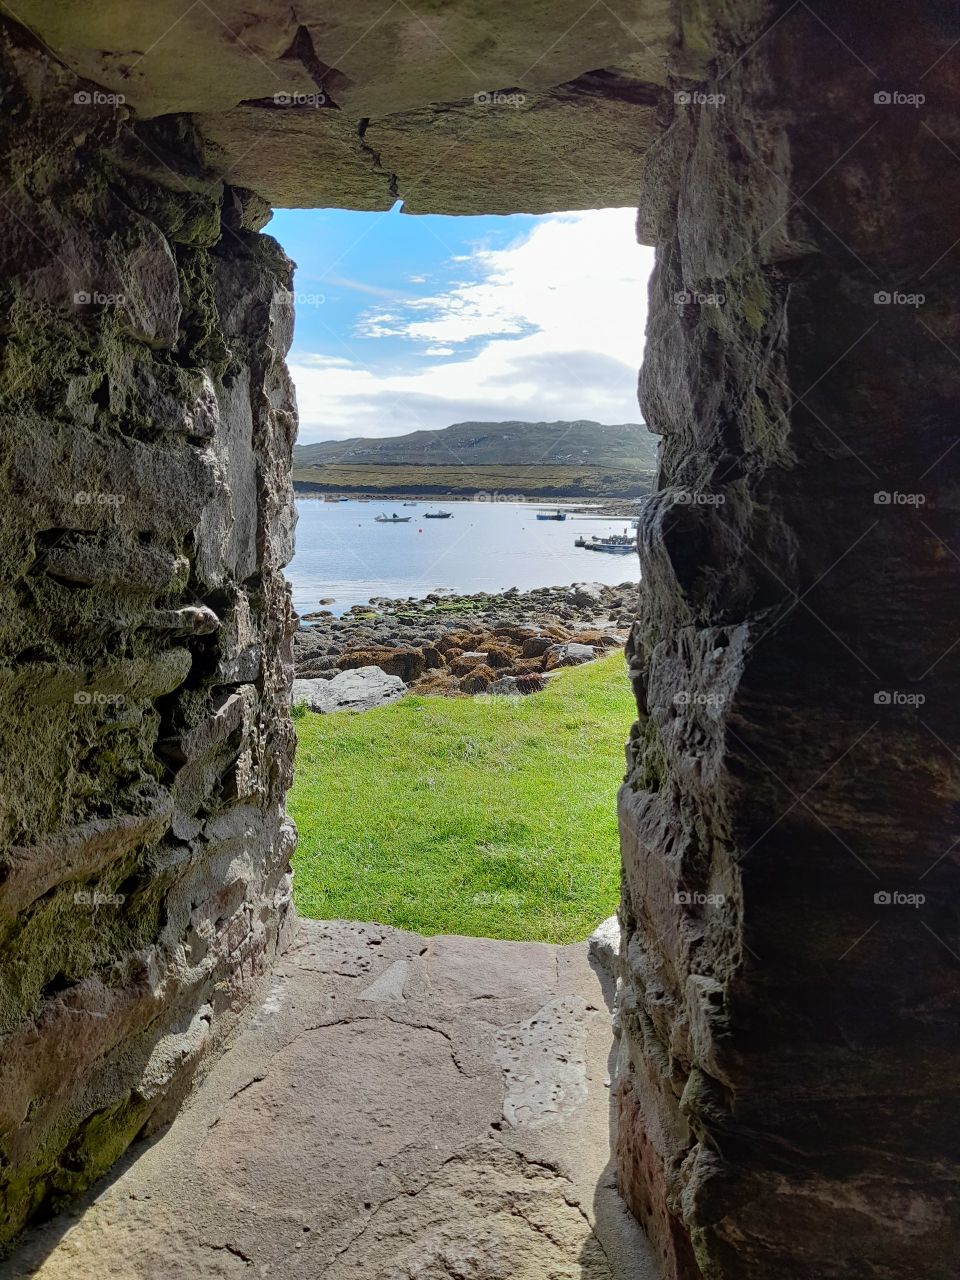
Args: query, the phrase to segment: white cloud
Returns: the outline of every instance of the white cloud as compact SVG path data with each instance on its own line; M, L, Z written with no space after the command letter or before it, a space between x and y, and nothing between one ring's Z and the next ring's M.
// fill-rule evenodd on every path
M297 387L302 442L359 435L388 435L465 420L592 418L607 422L639 421L636 389L647 311L646 292L654 252L635 243L633 210L604 210L545 217L521 240L504 249L481 249L466 259L472 277L426 299L391 299L391 307L366 313L360 326L364 336L403 336L416 345L409 372L381 374L365 368L359 359L301 356L291 367ZM429 359L453 355L464 342L473 344L456 359L435 363Z
M355 363L348 358L319 353L315 354L305 354L300 357L298 363L307 366L315 368L340 367L353 368Z
M337 275L328 275L323 277L325 283L331 286L337 286L358 292L393 301L397 299L412 300L412 296L395 289L382 288L368 283Z

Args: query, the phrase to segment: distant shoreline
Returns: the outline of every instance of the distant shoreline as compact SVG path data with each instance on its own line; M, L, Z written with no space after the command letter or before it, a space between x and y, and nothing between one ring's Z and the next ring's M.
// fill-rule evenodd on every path
M633 519L638 515L644 497L649 495L625 497L607 494L586 496L579 494L522 495L488 495L486 500L493 502L511 502L517 505L528 505L532 508L550 508L551 503L562 503L572 517L580 514L595 515L599 519ZM314 486L306 487L294 482L294 498L323 502L326 493L338 498L348 498L366 504L387 506L394 500L423 502L437 507L474 501L483 500L476 491L460 493L403 491L395 493L383 490L348 492Z
M392 498L396 499L538 501L561 499L586 501L641 498L653 491L654 475L650 472L613 472L602 469L506 467L501 468L399 467L329 467L293 470L294 493L302 497L321 497L326 494L359 498Z

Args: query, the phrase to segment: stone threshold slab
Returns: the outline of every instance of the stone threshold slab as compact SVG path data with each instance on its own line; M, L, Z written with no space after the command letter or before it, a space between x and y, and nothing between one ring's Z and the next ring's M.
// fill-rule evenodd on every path
M427 1280L654 1280L658 1273L648 1244L616 1193L610 1150L611 979L589 959L587 943L561 946L449 936L426 938L375 924L303 921L263 998L172 1125L158 1138L133 1150L110 1179L99 1184L74 1210L31 1232L0 1275L50 1279L179 1280L183 1277L275 1277L285 1280Z

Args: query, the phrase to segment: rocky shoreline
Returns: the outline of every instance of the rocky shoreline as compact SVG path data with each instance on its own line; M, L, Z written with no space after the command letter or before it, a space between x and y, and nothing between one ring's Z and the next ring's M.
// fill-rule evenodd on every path
M628 582L615 586L592 583L489 594L431 594L421 600L375 597L366 605L355 605L340 618L323 609L303 616L293 643L295 674L294 700L323 711L370 704L367 694L378 689L386 702L406 691L447 696L471 696L478 693L523 694L541 690L551 671L589 661L623 645L635 612L637 584ZM370 672L370 690L365 690L364 672ZM383 674L395 679L384 683Z

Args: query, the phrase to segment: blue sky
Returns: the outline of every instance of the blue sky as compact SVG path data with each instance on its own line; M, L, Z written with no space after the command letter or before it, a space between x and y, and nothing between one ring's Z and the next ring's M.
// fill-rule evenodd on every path
M296 329L289 361L297 388L302 442L359 435L389 435L466 420L594 418L610 422L639 421L635 390L646 316L646 283L653 251L635 245L632 210L606 210L544 216L476 217L409 216L397 209L385 214L337 210L277 211L266 230L276 237L299 266L295 275Z

